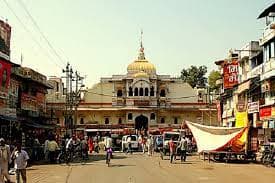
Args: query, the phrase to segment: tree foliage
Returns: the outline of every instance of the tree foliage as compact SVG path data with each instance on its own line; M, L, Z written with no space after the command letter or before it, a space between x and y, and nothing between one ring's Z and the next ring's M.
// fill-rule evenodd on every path
M193 65L191 67L187 69L183 69L181 72L181 79L186 82L190 84L193 89L195 86L204 87L205 87L207 81L205 75L207 72L207 67L203 65L198 67Z
M219 87L216 83L217 80L222 78L222 77L219 71L212 70L208 77L208 82L210 89L211 90L215 90L219 88Z

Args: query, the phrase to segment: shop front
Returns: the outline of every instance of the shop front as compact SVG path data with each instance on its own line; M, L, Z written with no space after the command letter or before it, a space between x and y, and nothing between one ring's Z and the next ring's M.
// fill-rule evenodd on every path
M260 119L262 123L261 130L260 134L262 134L260 139L260 143L264 143L268 141L269 139L271 142L275 142L275 107L273 106L267 106L260 108Z

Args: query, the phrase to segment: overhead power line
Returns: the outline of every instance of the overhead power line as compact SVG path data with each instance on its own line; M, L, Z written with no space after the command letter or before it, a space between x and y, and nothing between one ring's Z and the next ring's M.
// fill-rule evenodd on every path
M25 25L17 15L13 9L12 8L7 1L8 0L3 0L6 5L8 8L16 18L21 25L29 35L34 42L39 46L41 50L43 50L45 55L49 58L49 60L53 63L58 67L62 69L63 68L61 64L60 66L59 63L53 61L53 60L49 54L48 53L34 37L32 34L32 33Z
M38 31L46 42L49 47L57 58L61 61L61 63L65 65L66 63L54 48L53 46L45 35L42 31L37 23L27 8L22 0L18 0L18 1L20 5L24 10L27 14L30 19Z

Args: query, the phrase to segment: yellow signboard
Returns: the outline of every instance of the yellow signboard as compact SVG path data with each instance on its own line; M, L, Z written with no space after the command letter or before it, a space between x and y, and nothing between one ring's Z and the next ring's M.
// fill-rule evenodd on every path
M236 125L234 126L239 127L246 127L248 123L248 116L247 112L238 112L237 110L236 115Z

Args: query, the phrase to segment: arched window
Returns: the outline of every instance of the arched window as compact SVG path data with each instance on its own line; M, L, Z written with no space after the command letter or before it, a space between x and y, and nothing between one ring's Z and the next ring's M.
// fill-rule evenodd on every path
M163 123L165 123L165 119L166 118L162 117L160 122Z
M139 92L139 96L143 96L144 93L143 88L140 88Z
M109 124L109 118L105 118L105 124Z
M132 87L129 87L129 96L133 96L133 92Z
M84 119L82 117L80 120L80 124L84 124Z
M134 96L138 96L138 88L135 88L134 92Z
M178 118L176 116L174 119L174 124L178 124Z
M154 88L153 85L150 89L150 96L154 96Z
M132 113L129 113L128 116L128 120L132 120L133 118Z
M165 89L161 89L160 93L160 97L165 97L166 96Z
M151 113L150 118L151 120L155 120L155 113Z
M147 88L145 88L145 96L148 96L149 94L149 89Z
M118 124L122 124L122 119L120 118L119 117Z
M7 79L7 71L6 68L3 72L2 79L2 87L6 87Z
M118 90L117 93L117 97L122 97L122 90Z

